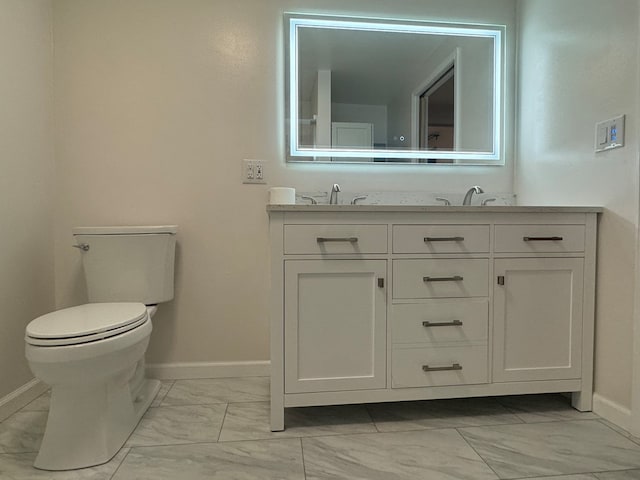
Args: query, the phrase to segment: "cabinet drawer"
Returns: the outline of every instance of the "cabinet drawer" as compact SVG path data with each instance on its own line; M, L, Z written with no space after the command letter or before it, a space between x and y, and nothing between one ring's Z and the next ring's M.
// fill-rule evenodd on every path
M583 252L585 245L585 225L495 225L495 251L505 253L572 252Z
M393 253L400 253L481 253L489 251L490 238L488 225L395 225L393 229Z
M397 304L392 306L392 344L415 344L419 343L442 344L465 342L486 342L488 335L488 299L466 299L452 301L434 300L419 304Z
M486 345L477 345L476 346L442 347L410 348L405 349L395 348L392 353L392 388L410 387L458 385L488 383L488 358ZM435 370L425 372L425 368Z
M284 225L284 254L361 254L387 253L387 225Z
M488 296L488 259L407 259L407 260L393 260L393 298L413 298L484 297Z

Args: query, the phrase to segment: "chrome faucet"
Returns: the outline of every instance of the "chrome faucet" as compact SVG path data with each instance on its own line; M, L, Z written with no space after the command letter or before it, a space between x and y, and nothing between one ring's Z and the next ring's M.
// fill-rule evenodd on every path
M471 203L472 197L474 193L479 194L484 193L484 190L479 186L473 186L466 192L462 205L463 205L467 206L472 204Z
M339 184L335 183L337 184L333 184L330 195L329 204L333 204L334 205L338 204L338 193L341 192L341 188L340 188Z

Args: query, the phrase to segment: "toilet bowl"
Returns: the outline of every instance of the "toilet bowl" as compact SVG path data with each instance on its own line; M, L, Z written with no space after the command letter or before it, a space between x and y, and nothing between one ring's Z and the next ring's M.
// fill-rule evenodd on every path
M160 381L144 379L144 356L152 329L148 308L143 303L93 303L56 311L33 320L27 327L25 337L25 353L30 367L37 378L51 386L51 404L44 437L34 465L43 470L68 470L106 463L115 455L131 433L159 390Z

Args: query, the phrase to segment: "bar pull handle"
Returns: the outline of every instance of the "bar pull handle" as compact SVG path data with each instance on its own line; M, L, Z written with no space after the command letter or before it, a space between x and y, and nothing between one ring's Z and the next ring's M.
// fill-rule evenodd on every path
M464 241L464 237L458 236L454 236L452 237L424 237L424 241L425 243L436 242L460 242Z
M431 327L452 326L463 326L463 322L459 320L454 320L450 322L437 322L423 321L422 323L423 327Z
M317 243L338 242L342 242L357 243L358 241L358 237L317 237L316 239Z
M524 238L523 236L523 241L527 242L534 241L562 241L563 237L559 236L541 237L531 237L525 236Z
M447 282L452 281L454 282L461 281L464 279L462 276L456 275L455 276L447 277L431 277L427 276L423 277L423 281L426 282Z
M505 285L505 277L501 275L497 277L497 284L502 286Z
M450 366L434 367L432 367L428 365L423 365L421 369L425 372L446 371L456 371L461 370L464 368L458 363L454 363Z
M377 284L379 288L384 288L385 281L384 278L378 278L377 280Z

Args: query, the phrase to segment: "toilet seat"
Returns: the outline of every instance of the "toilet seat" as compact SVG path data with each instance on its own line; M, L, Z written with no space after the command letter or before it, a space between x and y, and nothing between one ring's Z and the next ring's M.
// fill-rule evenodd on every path
M60 310L41 316L30 322L26 329L25 340L29 345L48 347L78 345L97 341L120 335L140 327L149 321L147 307L141 303L92 303Z

